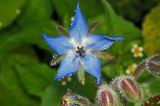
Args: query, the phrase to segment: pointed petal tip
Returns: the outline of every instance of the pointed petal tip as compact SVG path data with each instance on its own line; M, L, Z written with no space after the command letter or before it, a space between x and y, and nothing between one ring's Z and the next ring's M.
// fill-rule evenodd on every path
M46 34L46 33L42 33L42 37L45 41L47 37Z
M77 9L75 10L80 9L79 2L77 2L76 8Z
M42 36L46 36L46 33L44 32L43 31Z
M54 79L55 80L57 80L61 78L59 76L55 76Z
M65 75L61 76L63 75L57 75L54 77L54 80L64 79L62 78L66 77L70 75L63 76Z
M119 40L125 40L125 38L123 37L119 37L118 41Z
M120 36L119 36L112 37L116 40L124 40L124 37Z
M76 72L72 72L70 73L69 73L65 75L58 75L54 77L54 80L63 79L64 77L68 77L73 76L71 75L75 73Z
M79 3L78 1L76 6L74 18L71 23L71 29L73 25L74 26L76 24L79 14L80 12L81 14L80 6L79 8Z
M101 85L102 81L101 80L101 75L98 75L97 78L97 84L100 85Z
M77 14L81 14L82 13L81 10L79 2L77 2L75 13Z

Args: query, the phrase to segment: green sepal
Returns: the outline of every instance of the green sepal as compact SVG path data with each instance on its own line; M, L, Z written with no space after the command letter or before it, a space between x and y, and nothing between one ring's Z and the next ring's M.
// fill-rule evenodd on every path
M66 37L68 37L68 31L62 26L58 26L57 29L59 33Z
M99 51L96 52L94 52L96 56L98 56L100 58L105 59L109 59L110 60L114 58L115 57L110 54L102 51L99 52Z
M65 55L60 55L62 56L57 56L53 57L51 61L50 62L50 66L54 66L58 63L63 59L64 59Z
M90 25L89 27L88 34L89 35L91 35L92 31L93 33L94 31L95 30L97 25L97 21L93 21Z
M79 69L77 73L78 78L79 82L83 85L85 84L85 73L83 68L80 62L79 65Z

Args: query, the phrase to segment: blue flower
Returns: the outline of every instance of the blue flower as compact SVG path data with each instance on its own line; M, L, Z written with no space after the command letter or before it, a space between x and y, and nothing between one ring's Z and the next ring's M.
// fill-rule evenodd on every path
M88 73L95 77L97 79L97 83L100 84L101 82L101 67L99 58L96 56L94 52L98 51L99 52L104 50L110 47L115 41L119 40L123 40L123 37L117 36L111 37L98 34L91 34L87 32L89 32L89 28L82 13L80 9L79 4L77 4L76 11L74 18L74 19L71 24L71 28L70 28L68 33L68 37L63 35L62 36L54 37L49 37L44 34L43 35L44 40L45 40L52 49L59 55L65 55L64 59L61 61L57 76L56 75L55 80L65 77L77 72L79 68L79 64L81 64L84 70Z

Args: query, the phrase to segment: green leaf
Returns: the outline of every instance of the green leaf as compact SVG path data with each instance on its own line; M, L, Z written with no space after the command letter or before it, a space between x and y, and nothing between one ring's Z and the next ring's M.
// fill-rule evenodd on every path
M23 48L18 51L20 52L15 52L9 55L8 57L10 58L9 60L14 67L14 69L18 76L23 87L27 92L28 93L32 95L40 97L44 92L45 89L53 79L53 72L47 65L39 63L36 55L33 51L33 49L26 46L25 46L23 50Z
M0 81L0 105L5 106L30 106L28 105L34 106L38 106L39 99L38 101L36 98L32 97L26 93L25 92L25 91L21 85L21 83L18 77L16 72L15 72L14 68L11 64L7 63L5 64L7 65L3 65L3 70L1 66Z
M158 14L160 11L160 4L154 8L153 9L146 17L143 24L143 29L142 29L144 41L144 50L147 55L152 55L160 51L160 45L159 41L160 35L160 14Z
M128 19L133 21L139 24L140 23L142 22L144 15L148 11L152 8L153 8L153 6L157 5L158 2L159 4L159 0L144 0L146 1L140 0L117 0L119 1L115 0L108 0L108 1L116 11L118 14L122 15ZM143 8L142 6L143 4Z
M48 70L46 71L47 66L39 64L38 61L37 57L35 53L31 47L27 46L20 46L22 47L18 47L18 53L16 49L15 48L14 51L12 51L1 56L0 65L0 90L1 95L0 96L0 102L2 106L27 106L29 105L34 106L38 106L38 105L40 101L39 99L35 98L35 96L40 96L41 92L44 92L45 86L47 86L48 85L44 85L50 82L46 79L52 78L47 76L51 75ZM40 66L42 68L37 68ZM45 84L44 83L44 81L46 81ZM45 69L45 70L42 69L46 68ZM37 70L36 72L34 71Z
M47 50L51 50L43 39L42 36L42 35L44 32L48 35L52 35L54 36L59 35L56 30L56 23L52 21L44 21L38 24L32 25L31 27L27 27L23 30L16 33L10 34L10 36L4 40L3 41L0 46L0 51L6 49L11 49L10 47L14 46L12 45L18 46L15 44L21 44L23 43L28 44L32 44L38 46L43 49Z
M20 17L18 21L18 22L20 25L21 26L31 26L37 23L40 23L44 21L49 20L51 18L53 9L52 10L52 5L50 1L51 0L26 0L26 4L24 8L23 12Z
M148 79L146 83L146 80L144 83L140 84L143 90L144 94L144 98L146 99L151 96L154 95L158 94L160 91L159 87L160 88L159 82L160 84L160 79L156 78L155 79L152 75L152 77L149 81Z
M105 21L106 19L105 23L107 27L106 29L108 33L109 34L114 35L112 34L116 35L120 35L124 36L127 41L128 39L129 41L130 37L135 37L140 36L140 30L136 27L130 22L124 19L120 16L118 16L112 8L110 4L105 0L102 0L103 6L104 4L105 14Z
M121 16L117 15L109 3L105 0L101 0L105 10L105 14L103 15L98 16L94 18L91 20L95 19L94 20L96 19L98 23L98 27L99 26L95 32L96 33L100 33L100 32L107 35L107 34L110 35L114 35L123 36L125 40L116 42L112 47L113 48L109 50L113 53L115 54L113 55L121 55L126 52L130 52L130 48L133 46L131 44L133 40L139 40L140 37L141 39L141 34L139 29L130 22L122 18ZM130 46L126 46L126 44L128 45Z
M65 91L59 88L58 90L57 85L54 84L56 83L53 83L47 87L44 94L42 98L42 102L41 106L59 106L60 101L61 97L65 94Z
M32 27L28 27L26 28L22 31L16 34L11 40L15 41L16 43L17 41L19 42L23 42L36 45L40 47L41 48L48 50L51 50L46 43L42 37L42 34L45 33L48 35L52 36L56 36L59 35L56 29L56 23L52 21L44 21L38 24L33 25ZM14 40L18 40L16 41Z
M15 64L16 70L19 76L22 83L22 84L29 94L31 94L37 96L42 96L42 93L43 95L45 89L53 79L53 71L47 66L43 64L36 63L24 64L18 63L16 65Z
M14 20L18 17L21 12L21 9L24 4L24 0L0 0L0 16L1 14L0 19L0 30L12 24Z
M75 93L82 95L80 96L84 96L86 97L92 101L94 101L94 96L95 98L97 87L97 85L94 78L93 80L93 77L89 76L90 77L86 76L86 81L84 86L79 83L78 79L75 78L73 74L72 78L73 82L70 83L65 86L65 87L61 85L61 82L55 81L54 81L47 87L45 92L42 98L42 102L41 106L59 106L60 100L67 91L67 89L69 89ZM80 88L82 89L77 89Z
M70 83L65 87L71 89L72 91L82 96L87 97L90 101L94 101L94 100L96 93L96 92L98 88L97 83L95 78L89 74L88 75L85 71L85 85L80 84L79 80L77 79L77 75L75 79L74 75L72 76L73 80L74 81ZM76 88L81 88L79 89ZM66 90L65 91L66 93Z

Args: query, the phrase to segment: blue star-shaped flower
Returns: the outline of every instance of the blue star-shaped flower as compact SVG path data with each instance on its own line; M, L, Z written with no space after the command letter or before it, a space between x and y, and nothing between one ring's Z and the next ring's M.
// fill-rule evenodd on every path
M68 38L67 36L49 37L47 37L44 33L43 36L44 39L52 49L56 51L58 55L65 55L64 59L61 62L60 67L59 67L57 76L55 78L56 80L64 77L74 73L78 71L79 65L80 64L81 64L84 70L88 73L95 77L97 79L97 83L100 84L101 80L101 67L99 58L96 56L94 52L99 51L97 52L102 51L110 47L115 41L119 40L123 40L123 37L117 36L112 37L100 35L98 34L93 34L87 33L90 31L89 30L88 26L80 9L79 4L78 4L76 8L76 13L74 17L74 19L71 24L71 27L68 33Z

